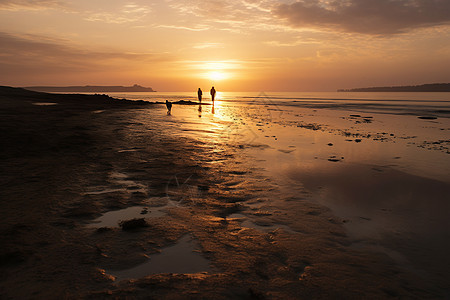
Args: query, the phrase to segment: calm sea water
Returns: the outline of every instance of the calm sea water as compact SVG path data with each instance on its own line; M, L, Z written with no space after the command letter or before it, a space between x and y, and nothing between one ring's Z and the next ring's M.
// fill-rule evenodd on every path
M347 109L353 109L358 108L364 111L368 111L401 114L434 114L440 117L450 117L450 93L363 93L331 92L218 92L215 99L225 104L243 105L288 106L298 106L314 108ZM155 101L162 102L166 100L173 101L186 100L197 101L196 91L192 92L166 92L144 93L107 93L113 97L134 100ZM209 93L205 90L203 100L206 104L211 101Z

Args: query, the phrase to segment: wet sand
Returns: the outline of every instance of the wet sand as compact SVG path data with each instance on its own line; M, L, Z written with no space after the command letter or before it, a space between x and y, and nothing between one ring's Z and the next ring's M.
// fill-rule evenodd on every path
M167 116L164 105L113 101L103 96L77 96L37 94L3 89L0 95L1 123L1 198L0 296L7 299L40 298L52 299L153 298L184 299L188 298L223 299L327 299L445 298L449 293L447 264L448 219L443 195L448 195L448 180L437 173L421 173L421 167L411 168L405 164L391 165L398 158L417 157L416 152L389 153L392 160L388 162L384 154L365 162L355 147L371 143L366 136L351 136L362 142L349 142L338 125L323 122L314 126L304 118L294 133L287 111L282 117L258 109L242 111L237 107L227 107L217 102L214 108L206 107L200 112L197 107L174 105L173 115ZM144 219L144 226L124 231L119 222L130 219ZM96 225L108 213L127 209L127 214L115 216L105 225ZM164 259L170 260L170 254L179 258L165 268ZM437 156L446 155L442 149L432 149ZM415 194L413 198L402 197L406 191Z

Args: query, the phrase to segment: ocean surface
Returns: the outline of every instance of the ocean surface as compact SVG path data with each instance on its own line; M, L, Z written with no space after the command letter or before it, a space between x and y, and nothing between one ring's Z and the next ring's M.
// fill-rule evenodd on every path
M344 92L221 92L219 91L216 96L216 100L226 103L233 103L243 105L296 106L315 108L328 108L378 112L400 114L419 114L423 113L436 114L442 117L450 117L450 93L366 93ZM133 100L156 101L175 101L184 100L197 101L196 91L191 92L165 92L143 93L107 93L113 97ZM210 103L210 99L209 92L205 91L203 98L204 102Z
M207 129L211 128L218 120L235 123L234 130L249 139L265 144L269 143L266 136L277 136L276 145L288 147L298 135L298 127L305 129L316 139L320 137L331 140L338 136L360 137L368 143L360 143L348 156L362 162L380 164L391 156L404 156L403 163L399 164L402 171L450 182L450 93L371 93L335 92L217 92L215 106L211 106L209 91L205 91L203 99L203 113L193 105L183 106L178 105L174 107L173 118L183 116L184 127L191 123L190 133L198 134L202 129L197 129L203 125ZM154 102L176 101L183 100L197 102L196 92L122 93L109 93L111 97ZM198 117L203 117L201 123ZM395 152L400 154L390 155Z
M393 157L403 156L396 161L397 169L413 174L450 182L450 93L371 93L335 92L217 92L215 106L212 106L209 91L204 91L202 108L192 105L174 105L172 117L169 121L182 129L180 134L189 135L195 138L214 128L219 128L237 133L238 138L264 144L276 143L270 147L288 147L299 141L298 137L309 135L312 139L336 140L343 141L349 150L345 159L370 164L381 164ZM197 102L196 91L190 92L119 93L108 93L111 97L162 103L168 100L173 102L183 100ZM363 143L350 147L345 137L362 138ZM311 146L302 145L303 152L310 148L312 155L321 150ZM234 125L224 129L217 123L230 122ZM277 136L276 141L272 141L266 137ZM161 105L160 109L165 110L165 106Z

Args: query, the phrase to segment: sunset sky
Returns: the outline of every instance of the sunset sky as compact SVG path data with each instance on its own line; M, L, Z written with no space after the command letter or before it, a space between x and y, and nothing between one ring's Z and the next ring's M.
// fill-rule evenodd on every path
M334 91L339 88L391 85L404 85L441 82L450 82L450 0L242 0L229 1L217 0L156 0L150 1L84 0L0 0L0 85L20 86L39 85L131 85L135 83L162 91L188 91L214 84L220 91Z

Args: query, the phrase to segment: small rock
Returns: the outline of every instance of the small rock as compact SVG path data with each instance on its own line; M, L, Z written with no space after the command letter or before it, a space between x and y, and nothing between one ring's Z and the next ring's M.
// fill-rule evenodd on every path
M363 140L359 139L355 139L354 141L358 143L359 143Z
M333 158L329 158L328 161L335 162L339 162L340 160L341 159Z
M122 230L129 231L127 230L132 230L149 226L145 219L143 218L136 218L129 220L120 222L119 224L122 229Z
M329 143L326 145L330 146L333 146L333 143Z
M420 116L418 117L419 119L432 120L437 119L437 117L433 116Z

